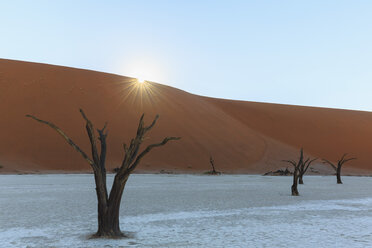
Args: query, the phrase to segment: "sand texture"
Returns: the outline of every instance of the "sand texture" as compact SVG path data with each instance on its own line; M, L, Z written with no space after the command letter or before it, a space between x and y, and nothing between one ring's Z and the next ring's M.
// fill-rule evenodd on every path
M145 112L145 121L150 122L157 113L161 117L144 144L160 141L164 136L181 136L182 140L174 142L154 151L146 157L138 168L138 172L157 172L161 170L183 173L196 173L210 170L209 157L213 155L217 170L228 173L262 173L288 166L280 160L296 158L300 147L304 147L307 156L323 157L334 161L345 153L349 153L359 158L345 166L345 172L364 174L372 172L372 114L368 112L341 110L216 99L194 95L175 88L151 82L138 86L132 78L92 71L42 64L0 59L0 163L3 167L0 172L74 172L89 171L90 167L80 155L75 151L52 129L25 117L26 113L54 123L66 132L88 155L90 145L85 129L85 124L79 113L79 108L83 109L98 129L107 121L109 130L107 167L111 169L119 165L123 156L122 143L128 143L135 133L140 115ZM331 173L329 168L318 163L313 166L317 171Z

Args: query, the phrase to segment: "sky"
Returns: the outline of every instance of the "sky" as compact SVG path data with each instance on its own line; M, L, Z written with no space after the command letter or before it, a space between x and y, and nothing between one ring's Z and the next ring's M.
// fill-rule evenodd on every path
M0 5L0 58L39 62L102 71L154 81L200 95L230 99L324 107L372 111L372 1L366 0L307 0L271 0L239 0L212 1L206 0L158 1L79 1L1 0Z

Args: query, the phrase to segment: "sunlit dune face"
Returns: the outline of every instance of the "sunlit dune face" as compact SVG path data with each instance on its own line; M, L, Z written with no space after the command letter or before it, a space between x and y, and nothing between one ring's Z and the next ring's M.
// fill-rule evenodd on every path
M124 104L135 105L141 108L147 106L155 106L155 104L160 95L160 92L154 83L139 77L133 78L128 81L121 83L121 87L119 92L117 92L121 97L121 103L119 104Z

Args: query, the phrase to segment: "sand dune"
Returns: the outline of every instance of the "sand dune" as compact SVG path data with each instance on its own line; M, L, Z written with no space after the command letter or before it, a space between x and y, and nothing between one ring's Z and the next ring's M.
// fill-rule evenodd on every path
M182 136L181 140L154 151L144 159L138 170L142 172L156 172L163 170L194 173L209 170L209 156L213 155L217 168L222 171L232 173L260 173L287 166L280 161L283 159L296 158L299 149L302 145L309 156L322 157L334 160L347 152L359 158L349 164L349 171L368 173L372 170L370 148L372 144L372 113L364 112L237 101L208 98L195 95L167 86L151 82L141 86L134 84L132 78L92 71L49 65L1 59L0 64L0 137L0 163L3 167L0 172L65 171L89 171L89 165L51 129L24 116L30 114L54 123L62 129L88 153L89 149L89 142L85 132L84 122L78 110L82 108L97 127L102 127L107 120L109 129L108 144L108 167L113 168L119 165L123 155L122 142L128 143L135 132L139 117L143 112L148 123L157 113L161 116L157 125L150 134L146 143L159 141L165 136Z

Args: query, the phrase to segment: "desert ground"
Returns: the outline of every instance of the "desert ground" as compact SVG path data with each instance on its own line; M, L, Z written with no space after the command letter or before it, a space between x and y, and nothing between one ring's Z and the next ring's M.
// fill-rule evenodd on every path
M190 175L132 175L124 193L120 215L121 230L130 238L122 239L88 239L96 231L97 225L96 200L93 176L84 174L70 174L68 175L0 175L0 246L9 248L18 247L36 248L41 247L346 247L372 247L372 232L370 227L372 222L372 180L368 177L344 177L344 185L337 185L333 176L309 176L305 178L305 185L299 185L301 196L293 197L290 193L291 177L266 177L254 175L232 175L212 176ZM109 176L107 183L111 184L113 176Z
M281 160L297 158L299 149L303 147L307 156L322 158L335 161L346 152L358 158L344 167L344 173L352 175L371 174L372 169L370 148L372 144L372 113L366 112L240 101L210 98L191 94L181 90L153 82L148 82L138 85L133 78L93 71L51 65L0 59L0 113L2 117L0 124L1 135L0 150L0 173L81 173L90 171L89 165L59 136L52 130L26 117L26 113L54 123L62 129L78 144L85 150L89 151L89 141L85 131L84 122L79 113L79 108L83 109L96 127L101 128L107 121L109 130L108 143L108 168L112 169L118 166L123 156L122 143L128 143L134 135L139 117L143 112L148 123L159 113L160 117L157 125L152 131L146 142L156 142L167 136L180 136L182 139L152 153L144 159L137 171L141 173L157 173L161 170L174 173L199 173L210 170L209 157L213 156L218 170L227 173L245 173L256 174L287 167ZM332 174L332 169L316 162L313 167L321 174Z

